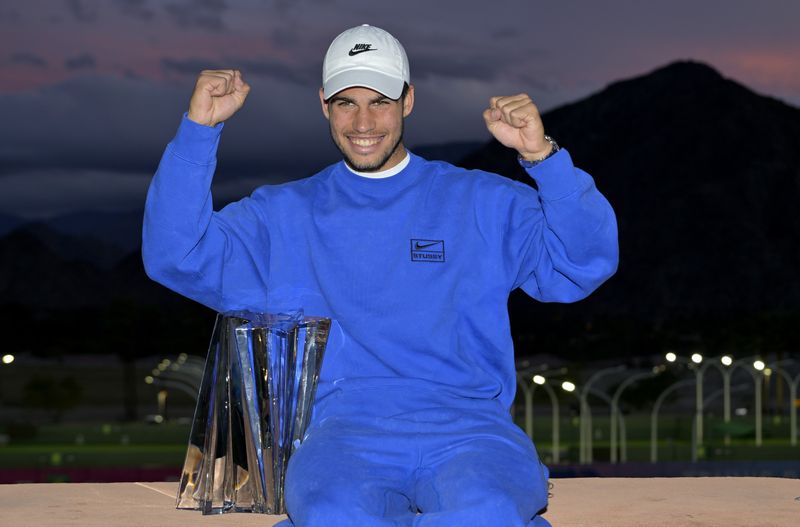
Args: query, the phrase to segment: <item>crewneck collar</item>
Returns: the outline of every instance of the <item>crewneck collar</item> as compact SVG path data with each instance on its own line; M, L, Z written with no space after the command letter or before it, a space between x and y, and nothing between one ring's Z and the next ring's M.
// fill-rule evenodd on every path
M406 154L402 161L390 168L379 172L363 172L355 170L346 162L345 165L353 174L370 179L382 179L391 177L400 172L409 164L411 158L407 150Z
M398 171L390 176L375 178L361 176L352 170L343 160L336 164L333 173L334 177L340 180L344 188L356 191L363 194L378 195L387 195L398 192L413 184L419 176L422 159L407 150L407 157L400 163L388 171L392 171L396 168L400 167Z

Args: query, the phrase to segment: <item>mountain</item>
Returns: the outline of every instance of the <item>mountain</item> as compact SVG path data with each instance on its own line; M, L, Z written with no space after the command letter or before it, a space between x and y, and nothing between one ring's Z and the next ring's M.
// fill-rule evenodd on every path
M80 211L40 220L30 220L0 213L0 237L5 235L19 228L38 224L46 227L50 231L56 232L74 238L86 238L100 242L108 246L112 246L125 253L137 250L141 243L141 231L143 215L143 210L123 212Z
M141 243L141 230L143 214L142 210L127 212L109 212L85 211L72 213L49 219L45 222L50 228L67 235L82 237L90 237L129 252L137 249Z
M149 279L145 274L139 252L126 252L119 248L94 239L69 236L55 231L43 224L27 224L0 238L0 304L22 305L45 309L64 309L107 306L115 302L137 303L143 305L170 303L176 296Z
M457 142L441 144L427 145L416 145L410 148L411 152L424 158L445 161L453 164L457 164L461 160L483 146L484 142L476 142Z
M677 62L640 77L614 83L591 97L546 113L543 118L548 133L569 151L576 165L588 171L616 210L619 225L620 265L617 275L587 300L558 311L567 316L597 317L614 316L655 321L696 318L713 319L800 312L800 250L800 216L796 213L800 197L800 111L773 98L762 96L723 76L709 66L695 62ZM461 165L506 174L526 182L530 179L517 166L514 154L494 141L463 159ZM514 304L524 316L535 316L547 308L516 300Z
M107 285L95 267L85 262L64 259L44 241L40 237L40 233L22 228L14 231L0 240L0 296L4 304L36 305L38 307L75 307L104 302L107 294Z
M0 214L0 236L3 236L15 229L26 222L26 220L17 217L4 214Z
M72 262L78 261L90 264L100 269L110 269L126 256L130 251L87 235L74 235L64 234L45 223L33 222L23 225L14 231L15 233L24 232L35 238L61 259Z

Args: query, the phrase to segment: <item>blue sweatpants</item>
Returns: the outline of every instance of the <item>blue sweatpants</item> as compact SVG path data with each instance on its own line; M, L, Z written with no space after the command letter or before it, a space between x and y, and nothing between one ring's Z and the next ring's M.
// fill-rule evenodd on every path
M279 527L526 527L544 527L550 524L537 514L547 506L547 470L540 462L532 442L511 420L507 412L494 400L452 399L435 394L383 388L334 393L316 408L314 420L303 443L290 460L286 481L286 502L289 518Z

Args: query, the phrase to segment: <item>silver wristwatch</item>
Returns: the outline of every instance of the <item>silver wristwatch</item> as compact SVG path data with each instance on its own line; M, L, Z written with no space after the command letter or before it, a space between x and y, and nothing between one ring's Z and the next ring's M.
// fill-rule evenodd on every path
M548 141L552 147L552 150L548 154L543 157L539 159L530 161L525 159L520 155L518 155L518 161L521 166L526 169L534 167L547 159L551 157L561 149L554 139L547 135L543 136L547 142Z

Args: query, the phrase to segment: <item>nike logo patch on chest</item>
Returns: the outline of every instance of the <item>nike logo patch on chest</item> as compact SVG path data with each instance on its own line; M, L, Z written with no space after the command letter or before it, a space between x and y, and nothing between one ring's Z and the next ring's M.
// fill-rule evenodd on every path
M411 239L411 262L445 262L445 255L444 240Z

